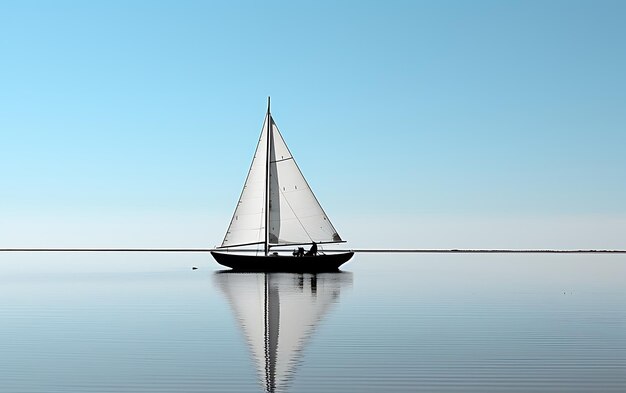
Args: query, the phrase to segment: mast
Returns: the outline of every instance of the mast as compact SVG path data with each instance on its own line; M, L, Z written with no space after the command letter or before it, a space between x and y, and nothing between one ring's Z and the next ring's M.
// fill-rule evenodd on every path
M266 136L267 140L266 160L265 193L265 227L264 246L264 250L265 256L269 256L269 234L270 212L269 213L270 205L270 165L271 159L270 155L271 131L270 98L268 95L267 122L267 127L268 127Z

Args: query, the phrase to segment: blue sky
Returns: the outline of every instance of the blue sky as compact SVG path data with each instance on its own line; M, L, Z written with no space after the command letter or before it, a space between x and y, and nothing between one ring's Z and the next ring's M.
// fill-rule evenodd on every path
M626 247L626 50L626 4L619 1L564 1L222 2L52 2L6 1L0 7L0 246L212 246L220 242L241 189L263 120L267 96L271 94L273 115L307 179L340 233L355 247L446 247Z

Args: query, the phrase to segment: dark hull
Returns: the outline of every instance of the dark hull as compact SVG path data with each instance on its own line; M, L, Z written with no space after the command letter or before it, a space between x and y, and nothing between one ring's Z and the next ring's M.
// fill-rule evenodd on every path
M310 256L297 257L291 256L264 256L246 255L215 252L211 252L216 261L220 264L239 271L260 272L328 272L337 271L341 265L351 259L354 253L348 252Z

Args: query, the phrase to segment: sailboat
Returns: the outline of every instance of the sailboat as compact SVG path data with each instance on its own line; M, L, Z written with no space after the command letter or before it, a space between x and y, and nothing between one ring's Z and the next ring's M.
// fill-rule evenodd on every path
M306 346L318 326L334 305L339 302L342 291L351 288L353 284L352 273L342 272L313 274L275 273L243 273L228 271L215 274L214 278L217 285L228 301L246 340L258 373L258 378L265 392L272 393L286 391L294 378L298 367L302 362L302 357Z
M243 189L224 239L218 251L212 251L213 256L219 264L238 270L254 271L310 272L335 271L353 256L353 252L318 252L317 245L344 242L331 223L301 172L287 146L270 112L270 100L268 96L268 106L257 147ZM277 252L286 246L300 246L292 253ZM303 246L311 246L311 250L305 254Z

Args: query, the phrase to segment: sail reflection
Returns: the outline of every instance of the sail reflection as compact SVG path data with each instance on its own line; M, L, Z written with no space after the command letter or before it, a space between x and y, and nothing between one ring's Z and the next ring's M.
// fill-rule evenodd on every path
M283 391L294 374L300 355L307 341L319 323L334 303L338 302L341 290L352 286L352 274L347 272L314 274L217 272L215 280L229 302L246 338L257 368L263 388L268 392Z

